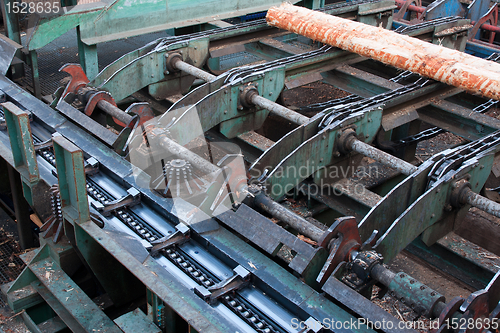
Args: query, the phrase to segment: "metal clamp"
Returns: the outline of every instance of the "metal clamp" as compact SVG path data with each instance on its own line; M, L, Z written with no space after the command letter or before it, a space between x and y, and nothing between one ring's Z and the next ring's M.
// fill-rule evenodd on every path
M233 269L233 271L235 274L231 277L207 289L201 286L197 286L194 291L198 295L202 298L208 303L212 305L216 303L218 299L230 293L241 289L245 287L249 284L251 275L250 272L240 265Z
M180 222L176 227L177 231L170 235L157 240L151 243L154 245L150 251L150 256L155 256L161 251L175 245L180 245L184 243L190 239L190 230L187 226Z
M86 175L94 175L99 172L99 162L93 157L92 157L88 159L87 158L84 169Z
M92 202L91 206L104 216L106 217L111 215L112 211L122 208L126 207L130 207L136 205L140 203L140 192L134 188L130 188L127 192L129 193L120 199L115 200L107 204L103 204L99 202Z

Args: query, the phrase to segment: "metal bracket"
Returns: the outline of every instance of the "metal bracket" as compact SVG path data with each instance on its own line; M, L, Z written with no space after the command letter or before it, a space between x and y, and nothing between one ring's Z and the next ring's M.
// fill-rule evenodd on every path
M90 82L82 68L79 64L67 64L62 67L58 71L68 73L71 77L71 78L60 98L62 100L70 93L76 93L79 88L86 86Z
M171 247L175 245L180 245L184 243L190 239L190 230L187 226L180 222L176 227L177 231L170 235L157 240L151 243L154 245L150 251L150 255L153 256L157 255L161 251L167 248Z
M239 264L238 266L232 270L235 274L231 277L207 289L201 286L195 287L195 292L208 303L212 305L216 303L220 298L230 293L243 288L247 286L250 281L251 273Z
M352 217L344 217L338 219L329 229L325 234L327 238L322 240L317 244L321 244L324 246L327 242L330 253L316 281L322 285L323 285L335 269L342 261L348 261L349 254L354 250L360 250L361 242L356 220Z
M99 202L91 202L92 207L105 217L110 216L112 212L118 209L122 208L129 207L139 204L141 200L140 191L134 188L130 188L127 192L127 195L119 199L112 201L107 204L103 204Z
M85 174L88 175L94 175L98 173L99 171L99 163L93 156L85 161L85 168L84 166Z
M53 144L51 139L48 140L34 145L35 151L38 152L41 150L48 148L50 148L54 145Z

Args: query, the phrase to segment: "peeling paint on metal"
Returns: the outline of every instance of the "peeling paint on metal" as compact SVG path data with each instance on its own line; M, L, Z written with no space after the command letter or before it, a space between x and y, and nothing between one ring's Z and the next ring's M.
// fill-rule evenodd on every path
M411 71L465 90L471 93L482 95L489 98L500 100L500 64L472 56L459 51L453 50L380 28L295 6L284 2L280 7L273 7L269 9L266 18L269 25L278 27L342 49L348 51L359 54L398 68Z

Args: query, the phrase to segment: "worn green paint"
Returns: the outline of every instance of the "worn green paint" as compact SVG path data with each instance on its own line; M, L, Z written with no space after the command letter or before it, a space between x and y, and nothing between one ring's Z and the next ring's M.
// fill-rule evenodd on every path
M177 93L187 92L193 80L189 80L183 89L177 88L186 75L179 72L172 72L166 75L166 58L168 54L173 52L182 54L183 60L196 66L202 66L208 57L208 38L201 38L185 43L177 43L156 51L152 50L150 45L125 55L109 66L98 75L90 84L111 93L115 100L120 100L149 85L162 81L174 82L167 87L177 87L171 91L163 92L168 95ZM158 92L152 91L156 96L160 96Z
M443 177L416 200L397 218L383 235L378 240L374 248L383 255L385 261L389 261L393 258L400 252L413 240L426 229L450 214L443 209L449 200L454 182L460 179L462 175L469 174L471 177L470 182L472 190L477 193L484 185L489 175L493 161L494 155L490 154L479 158L477 164L462 166L455 177L447 176Z
M389 30L392 26L393 18L393 10L397 8L393 1L380 1L380 2L360 4L358 10L358 17L357 21L366 24L374 26L382 27Z
M60 194L62 202L63 213L66 219L72 223L81 223L89 220L90 216L86 188L86 180L84 168L84 160L82 151L67 139L59 135L53 138L53 146L55 155Z
M160 329L151 322L145 314L138 308L121 316L114 320L114 321L120 328L124 333L149 332L152 333L161 333Z
M38 164L36 159L36 155L31 133L31 128L29 120L29 114L10 102L3 103L3 108L11 145L14 162L14 166L28 182L36 182L39 178Z
M278 265L270 259L248 244L241 241L239 237L225 229L221 228L216 232L204 235L211 245L220 250L231 249L235 251L245 259L239 263L259 279L271 284L276 283L287 287L286 290L274 290L275 293L285 293L285 297L292 301L305 311L315 311L312 309L320 309L324 313L328 313L328 318L334 326L335 320L346 322L353 318L350 314L325 298L306 284L298 281L292 274L288 274L285 269ZM373 332L365 327L355 327L352 332ZM322 320L321 316L317 313L317 320Z
M280 4L281 0L257 0L249 2L232 2L216 0L168 0L154 0L138 2L131 2L124 0L118 0L93 20L82 23L82 37L85 43L91 44L163 30L188 26L247 14L266 10L271 6Z
M285 73L284 68L277 68L241 82L239 85L231 87L231 96L230 107L226 109L227 113L225 118L230 120L222 121L220 125L220 132L229 138L233 138L240 134L261 128L270 111L264 109L260 110L248 112L238 110L238 107L241 103L239 99L240 88L248 84L254 85L257 88L259 95L264 97L272 101L276 100L283 89L285 78Z
M64 34L68 31L76 27L85 21L94 19L101 13L105 7L102 3L106 1L101 1L90 6L86 4L85 9L80 6L73 7L71 11L61 16L40 19L37 23L28 39L27 44L28 50L36 50L41 48Z
M95 240L79 227L75 226L74 233L77 247L94 274L97 278L102 286L113 302L118 306L130 303L135 299L143 295L146 290L143 284L136 278L117 260L110 254ZM123 242L130 242L130 239L123 239Z
M77 34L78 54L80 63L89 80L91 80L96 77L99 71L98 64L97 45L87 45L81 41L81 34L80 27L77 27Z
M37 52L36 50L32 50L28 52L30 53L28 58L31 66L32 75L33 89L35 97L41 99L41 89L38 63Z
M49 257L33 263L29 265L30 270L35 274L38 280L31 284L42 296L52 308L68 326L72 330L82 329L86 331L98 330L114 333L118 333L122 331L115 325L67 274Z
M357 135L362 141L371 142L374 138L380 126L382 115L382 107L376 107L360 114L355 114L344 120L342 124L334 128L326 128L316 133L299 145L289 153L285 155L283 159L269 169L269 174L266 178L266 183L271 197L275 198L279 198L299 184L303 180L328 166L336 163L336 158L334 153L338 139L342 130L350 126L354 126ZM276 150L279 155L284 155L279 146L275 144L268 150L267 154L274 155L272 150ZM300 132L296 132L296 136L300 135ZM269 164L264 167L270 167Z

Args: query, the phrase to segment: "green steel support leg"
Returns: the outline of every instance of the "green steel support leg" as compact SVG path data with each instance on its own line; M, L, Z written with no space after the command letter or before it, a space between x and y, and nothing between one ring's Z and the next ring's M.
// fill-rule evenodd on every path
M17 43L22 45L21 40L19 24L18 15L14 12L12 4L17 1L11 0L0 0L1 4L1 9L7 37ZM13 79L16 79L24 76L24 67L23 63L19 62L11 66L10 73ZM16 57L23 60L23 55L19 49L16 53Z
M74 224L82 223L90 220L90 215L86 187L86 178L84 168L84 160L82 151L67 139L60 135L53 136L53 147L55 155L60 194L62 202L62 208L65 219Z
M29 248L31 248L35 246L34 238L32 233L30 216L29 211L30 208L28 204L23 195L22 183L20 177L18 173L14 168L9 165L8 168L8 172L10 180L12 197L17 225L17 228L19 236L20 245L23 250Z
M24 194L30 205L33 205L33 195L31 189L39 182L39 175L38 164L36 158L35 150L31 133L31 128L29 120L29 114L10 102L3 103L3 108L14 161L14 166L21 176L21 179L26 186L24 186Z
M99 72L98 66L98 62L97 45L88 45L81 41L80 34L80 30L77 26L77 30L78 50L80 63L87 76L89 80L93 80Z
M42 97L41 90L38 65L37 50L33 50L29 52L29 59L31 67L32 73L32 79L35 98L36 97L40 99Z

